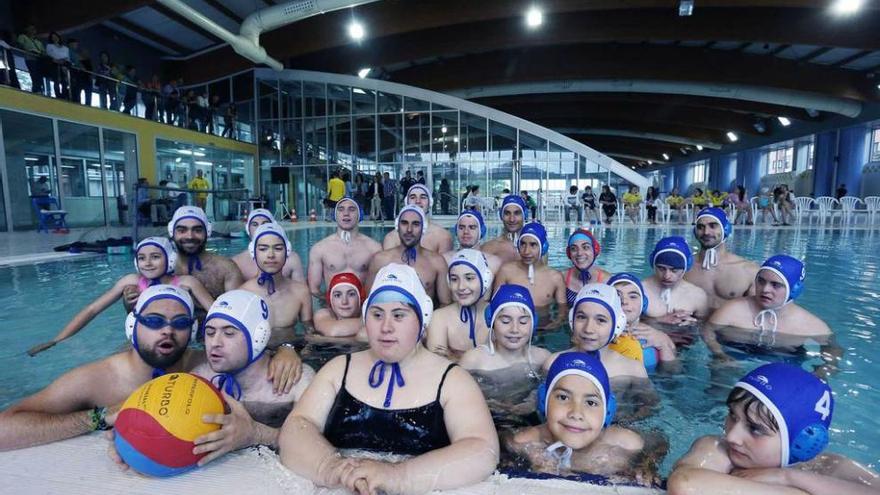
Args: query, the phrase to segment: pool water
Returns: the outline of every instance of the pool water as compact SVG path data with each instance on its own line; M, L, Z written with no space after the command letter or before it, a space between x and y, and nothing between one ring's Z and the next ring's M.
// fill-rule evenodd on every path
M837 344L845 351L837 373L829 378L836 400L830 450L850 457L876 470L880 461L880 433L875 413L880 407L880 396L871 377L880 376L880 346L875 334L880 312L880 286L877 282L880 269L880 255L876 247L879 235L876 231L778 230L740 230L727 242L735 252L758 263L773 254L784 252L805 260L808 272L804 292L798 302L826 321L835 332ZM0 269L0 304L3 308L3 324L0 335L0 410L40 389L71 368L124 349L124 314L121 302L104 312L75 337L31 359L24 352L35 344L51 339L72 316L133 269L131 257L118 255L70 262L59 262ZM732 367L712 367L708 349L699 339L680 353L682 373L674 375L655 374L651 378L661 400L656 415L630 425L643 433L663 435L669 442L669 452L660 468L664 477L697 436L720 433L726 413L724 402L731 385L747 371L775 357L771 355L755 356ZM695 245L689 228L682 227L607 229L597 231L603 248L597 264L610 272L631 271L645 277L651 273L646 260L655 242L666 235L683 235ZM309 247L333 231L329 227L294 230L290 239L305 263ZM549 225L551 267L568 268L563 246L570 228ZM568 327L539 337L535 343L555 351L569 347ZM210 240L210 250L230 256L246 248L246 239ZM327 350L308 353L307 362L318 364L328 359ZM362 231L381 242L387 229L364 227ZM489 235L497 235L499 226L490 227Z

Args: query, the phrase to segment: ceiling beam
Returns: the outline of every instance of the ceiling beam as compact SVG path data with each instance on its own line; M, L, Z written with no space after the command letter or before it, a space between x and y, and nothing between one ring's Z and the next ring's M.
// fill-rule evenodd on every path
M844 58L830 65L834 67L842 67L848 64L866 56L873 52L870 50L861 50L852 55Z
M165 47L169 50L177 54L184 54L190 51L189 49L171 40L149 30L122 17L118 17L105 24L112 29L114 24L137 35L150 40L157 44Z
M217 0L202 0L210 6L220 12L225 16L240 25L244 20L233 11L227 7Z
M820 47L796 59L799 62L807 62L831 50L834 47Z
M30 0L9 2L13 16L19 29L30 23L35 25L40 33L47 34L52 31L57 31L63 34L70 31L82 29L122 15L127 12L152 4L154 0L90 0L86 3L80 2L60 2L56 0Z
M791 47L791 45L789 44L785 44L783 43L778 46L766 54L770 56L775 56L782 52Z
M551 129L567 136L587 135L606 136L616 136L638 138L673 143L677 145L695 146L701 146L708 149L720 149L723 143L704 140L699 140L677 135L658 133L632 131L626 128L612 129L601 129L570 127L571 128L560 127Z
M180 14L160 3L151 4L150 7L166 17L188 29L195 32L208 39L213 43L222 43L222 40Z

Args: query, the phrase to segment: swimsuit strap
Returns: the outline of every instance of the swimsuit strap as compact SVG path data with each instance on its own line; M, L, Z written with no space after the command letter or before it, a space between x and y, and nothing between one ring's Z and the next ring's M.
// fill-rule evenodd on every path
M377 360L374 364L369 374L368 381L369 385L373 388L378 388L384 383L386 366L391 366L391 375L389 380L383 405L386 409L390 407L395 384L399 387L406 386L401 372L399 363L387 363L382 360ZM378 376L375 375L378 369Z
M173 277L172 275L171 285L176 287L180 286L181 280L180 282L180 277L179 277L175 275Z
M267 291L268 295L272 295L275 291L275 284L273 274L265 272L261 272L261 273L257 281L259 286L267 285Z
M475 335L475 324L474 311L472 306L461 307L460 316L461 321L469 324L469 337L475 348L477 345Z
M343 389L345 388L346 382L347 374L349 370L349 366L351 359L351 354L346 354L345 357L345 365L344 372L342 380L342 384L341 384Z
M458 365L455 363L450 363L447 367L443 374L440 382L438 387L437 394L435 401L439 402L443 386L446 378L448 374L453 368Z
M150 285L150 280L145 277L141 275L139 276L138 285L138 289L142 292L147 289Z

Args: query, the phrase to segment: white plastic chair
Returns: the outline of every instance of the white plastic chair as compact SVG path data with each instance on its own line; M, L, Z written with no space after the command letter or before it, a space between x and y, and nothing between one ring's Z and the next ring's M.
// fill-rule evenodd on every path
M812 224L813 218L818 218L818 215L813 215L819 212L812 208L818 204L812 197L795 197L795 210L796 222L800 223L802 218L806 215L808 218L809 224Z
M839 201L843 214L843 221L847 224L851 222L854 224L856 223L856 213L864 210L858 210L858 204L865 204L860 198L852 196L843 196Z
M841 224L843 221L843 211L835 207L840 205L839 201L835 198L827 196L823 196L815 199L819 206L819 222L824 225L827 219L832 226L834 221L834 216L841 216Z
M759 197L755 196L750 198L750 206L752 213L753 222L756 226L759 222L758 217L759 209L758 205Z
M873 225L875 219L875 215L880 212L880 196L869 196L864 199L868 216L868 220L869 224Z

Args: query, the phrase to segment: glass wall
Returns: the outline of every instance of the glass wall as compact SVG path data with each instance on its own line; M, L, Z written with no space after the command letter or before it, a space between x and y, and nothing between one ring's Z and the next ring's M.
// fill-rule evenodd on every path
M457 215L467 186L478 185L481 197L500 198L505 190L515 190L521 184L533 194L539 191L561 195L571 184L605 185L615 176L615 184L634 182L645 187L648 180L596 151L549 130L464 100L407 86L334 74L256 69L255 74L258 89L257 122L261 191L275 212L284 205L295 209L304 218L313 208L321 216L329 174L339 171L351 184L351 191L368 213L370 209L365 197L358 192L358 177L362 175L367 185L376 172L389 172L391 180L398 181L409 171L415 180L422 179L433 193L433 214ZM403 191L398 191L397 208L401 203ZM492 208L491 199L483 203Z
M58 194L57 176L55 168L55 136L51 119L15 112L0 110L0 126L2 130L5 164L3 176L8 194L4 197L5 203L4 210L6 227L11 224L14 229L36 229L37 221L32 199L34 195L44 193L57 198Z

